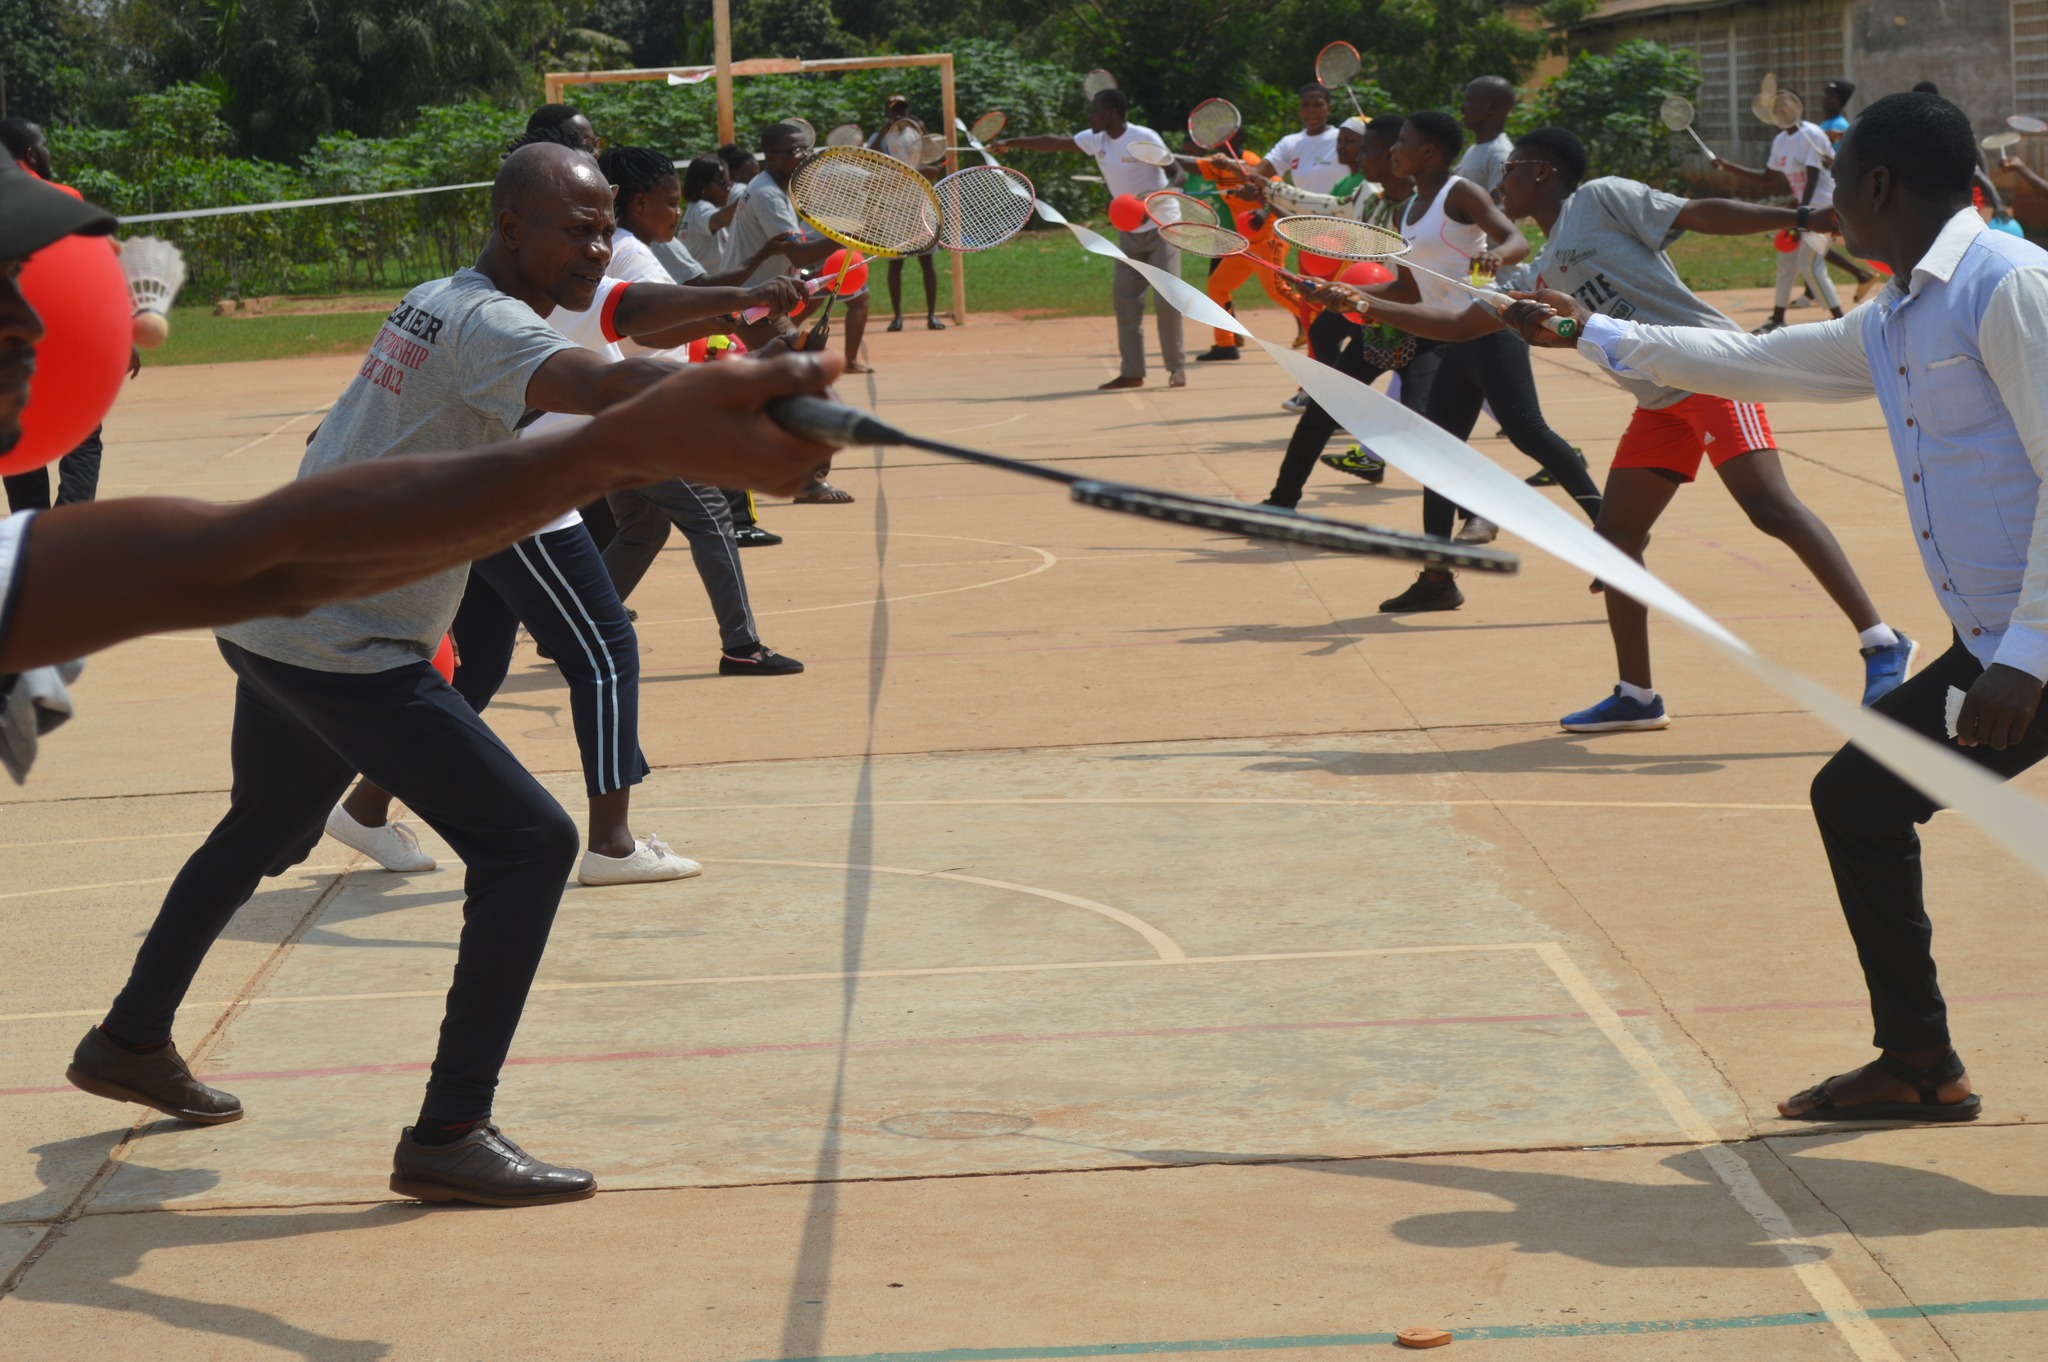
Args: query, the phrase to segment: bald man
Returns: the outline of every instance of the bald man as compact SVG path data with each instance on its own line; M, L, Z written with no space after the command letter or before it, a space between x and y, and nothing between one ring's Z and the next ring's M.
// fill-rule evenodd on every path
M1480 76L1468 83L1461 102L1460 119L1464 128L1472 134L1472 145L1452 172L1459 177L1472 181L1490 194L1498 188L1512 145L1504 130L1516 103L1516 93L1511 82L1501 76Z
M550 1165L523 1152L491 1123L492 1097L580 840L576 825L430 663L453 620L470 570L460 566L377 596L217 629L220 652L236 677L230 809L177 876L106 1019L81 1040L66 1078L85 1091L205 1125L240 1119L240 1101L195 1079L170 1041L174 1016L215 938L262 880L302 861L321 836L331 809L358 770L398 797L453 847L466 868L466 898L452 986L419 1120L400 1134L390 1188L421 1200L520 1206L583 1198L596 1190L590 1173ZM556 309L588 310L604 280L612 223L611 190L589 155L560 145L526 145L506 158L493 189L494 226L475 267L413 289L387 318L357 374L309 441L300 478L396 455L472 449L509 439L533 409L595 415L675 373L674 365L646 357L610 363L543 320ZM643 284L610 290L602 307L605 328L666 347L714 315L765 302L786 311L797 300L793 286L776 280L757 289L705 289Z

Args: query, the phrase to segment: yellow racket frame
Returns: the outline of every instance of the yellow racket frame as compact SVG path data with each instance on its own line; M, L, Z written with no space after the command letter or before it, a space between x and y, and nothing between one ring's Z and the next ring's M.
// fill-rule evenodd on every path
M791 203L802 220L831 240L872 257L899 258L919 253L936 243L941 219L940 202L929 181L915 170L890 155L864 147L825 147L808 154L793 176L789 188ZM801 195L807 175L819 173L812 168L826 163L854 167L873 175L891 178L906 197L918 196L928 208L930 229L921 241L910 244L891 244L873 240L842 224L827 223L808 209Z

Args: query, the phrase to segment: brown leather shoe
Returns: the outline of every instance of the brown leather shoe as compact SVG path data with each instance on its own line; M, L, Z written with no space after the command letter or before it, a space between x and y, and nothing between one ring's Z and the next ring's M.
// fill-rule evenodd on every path
M86 1092L113 1100L145 1105L180 1120L207 1126L240 1120L244 1113L238 1098L197 1081L173 1044L145 1053L133 1053L114 1044L99 1027L90 1029L77 1047L65 1077L74 1086Z
M584 1199L596 1194L595 1176L586 1171L555 1166L534 1158L501 1133L497 1125L484 1120L454 1143L441 1146L424 1146L413 1140L413 1127L404 1128L394 1154L394 1169L389 1185L394 1192L425 1202L461 1202L500 1207L543 1205Z
M1144 384L1144 378L1133 376L1120 376L1098 386L1098 391L1112 391L1142 388Z

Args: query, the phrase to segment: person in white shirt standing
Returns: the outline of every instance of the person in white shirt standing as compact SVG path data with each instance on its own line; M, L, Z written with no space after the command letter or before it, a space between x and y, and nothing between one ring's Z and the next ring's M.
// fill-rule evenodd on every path
M1836 157L1844 190L1834 204L1848 250L1891 267L1893 282L1853 316L1756 337L1700 328L1651 327L1595 314L1571 295L1546 290L1510 309L1509 322L1535 343L1561 344L1539 325L1553 311L1580 320L1580 354L1616 372L1746 401L1853 401L1876 396L1889 429L1916 549L1955 635L1948 651L1872 707L1936 742L1952 737L1965 757L2007 778L2048 758L2048 728L2034 723L2048 669L2048 436L2048 250L1986 227L1971 206L1977 142L1967 114L1939 96L1912 92L1879 99L1852 124ZM1812 782L1813 809L1871 997L1879 1059L1780 1102L1779 1114L1794 1119L1955 1121L1973 1119L1982 1107L1952 1042L1934 964L1916 829L1939 805L1854 746L1839 750ZM1947 715L1951 690L1964 692L1952 729Z
M1744 167L1715 156L1711 164L1742 179L1768 185L1773 174L1782 176L1798 205L1814 214L1831 207L1834 197L1833 157L1828 136L1814 123L1803 121L1780 129L1773 140L1768 165L1761 169ZM1825 264L1829 246L1828 234L1801 229L1794 232L1790 251L1779 241L1773 314L1755 333L1764 335L1784 326L1794 287L1804 282L1829 310L1831 317L1842 317L1841 302Z
M1466 87L1460 106L1460 121L1474 141L1452 172L1459 177L1471 181L1491 195L1498 187L1513 145L1504 129L1518 99L1511 81L1499 76L1487 75L1473 79Z
M990 144L992 151L1015 150L1085 153L1096 157L1110 195L1140 197L1182 181L1177 168L1170 180L1166 170L1134 159L1128 149L1139 141L1166 146L1155 130L1128 122L1128 99L1121 90L1112 89L1098 93L1090 103L1090 129L1073 134L1001 139ZM1143 316L1149 285L1136 270L1117 269L1114 276L1113 299L1118 329L1120 376L1098 386L1102 391L1143 387L1145 379ZM1118 231L1118 246L1128 256L1180 277L1180 251L1162 239L1149 219L1136 231ZM1154 308L1162 357L1170 388L1186 386L1181 312L1157 299Z

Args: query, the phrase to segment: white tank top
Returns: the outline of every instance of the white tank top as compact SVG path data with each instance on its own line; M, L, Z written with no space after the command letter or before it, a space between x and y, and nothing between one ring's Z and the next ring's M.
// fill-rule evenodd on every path
M1409 213L1402 213L1400 228L1403 238L1411 244L1406 258L1421 266L1456 279L1468 277L1471 259L1488 242L1484 230L1475 224L1460 224L1448 218L1444 205L1453 185L1463 182L1456 175L1450 176L1419 222L1411 224ZM1469 296L1463 290L1427 274L1413 274L1423 303L1433 305L1462 305Z

